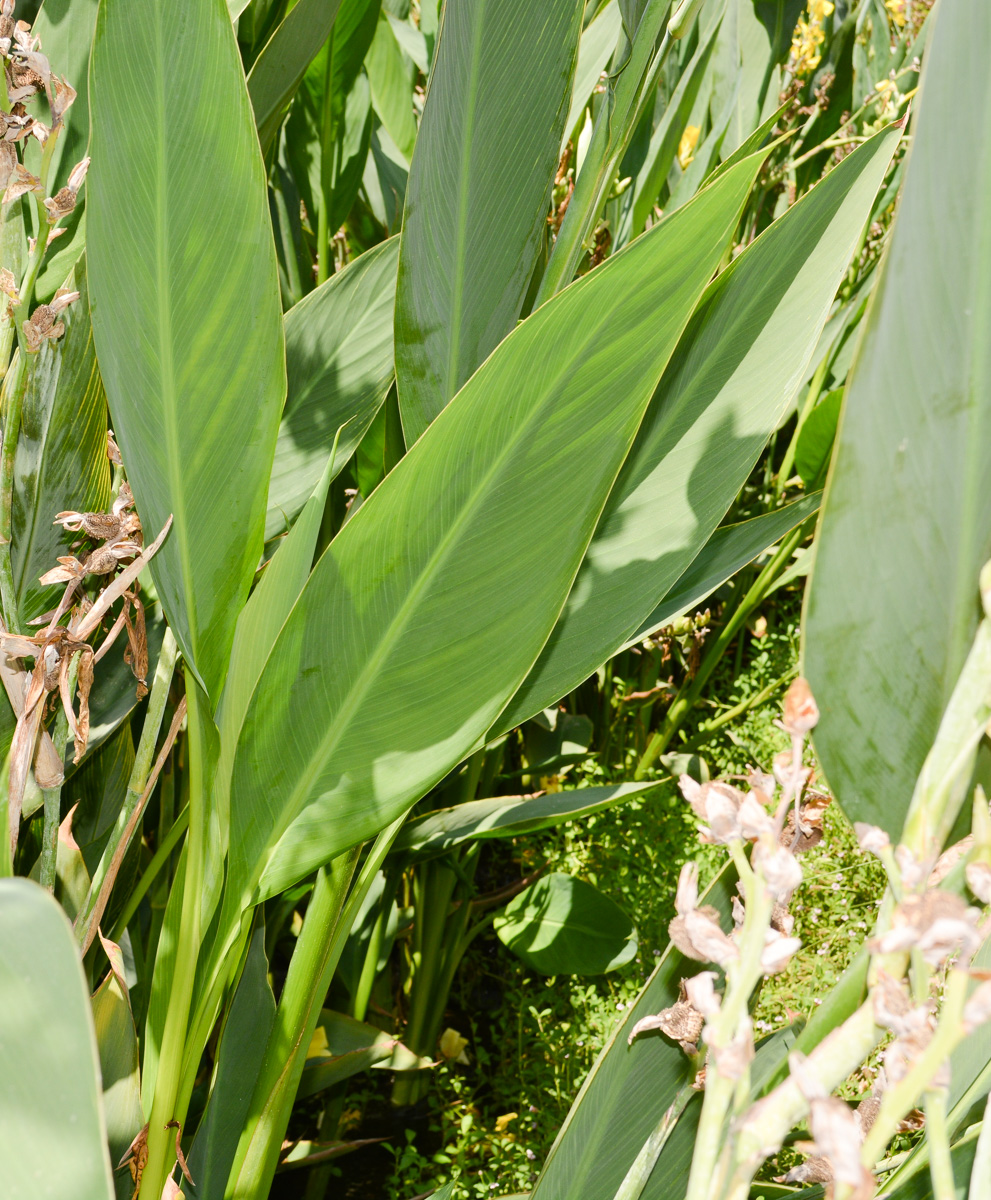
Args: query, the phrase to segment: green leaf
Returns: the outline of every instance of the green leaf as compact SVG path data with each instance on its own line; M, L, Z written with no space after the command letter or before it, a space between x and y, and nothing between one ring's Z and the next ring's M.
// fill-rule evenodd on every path
M614 52L622 27L621 16L617 0L609 0L582 33L579 46L570 106L564 129L561 148L562 154L590 100Z
M255 61L246 81L257 125L258 137L263 153L267 152L284 117L286 108L303 79L309 65L330 34L343 0L298 0L275 30Z
M733 226L752 180L754 164L742 164L711 189L531 316L510 335L336 537L315 568L277 643L252 699L234 761L230 875L244 904L264 873L262 895L273 894L386 825L448 772L486 731L528 670L550 631L660 372Z
M591 787L546 794L535 798L504 796L477 800L427 813L405 824L394 844L393 853L424 857L443 852L467 840L516 836L588 816L652 791L657 783Z
M373 41L365 60L375 110L394 142L408 160L412 154L417 128L413 107L413 67L405 58L396 38L389 16L383 12L380 16Z
M284 353L277 273L263 168L231 22L220 0L188 0L180 22L165 0L105 0L100 9L92 62L93 155L88 207L89 267L95 341L115 429L148 538L157 535L171 513L173 529L149 568L186 662L216 704L237 619L262 549L265 497L285 388ZM196 153L191 152L190 130L196 130Z
M836 432L843 395L843 389L836 389L824 397L808 416L802 426L795 453L795 468L807 487L814 485L828 464Z
M317 1025L317 1033L323 1029L326 1048L318 1054L306 1059L297 1093L297 1100L310 1096L392 1057L394 1050L400 1043L382 1030L341 1013L323 1009Z
M493 731L506 731L576 687L631 638L705 544L733 502L804 377L806 368L901 132L890 128L861 147L767 230L710 285L699 304L648 409L635 444L613 490L564 611L534 670Z
M15 458L11 550L14 580L22 626L56 605L65 585L42 587L37 578L56 565L57 556L69 554L79 536L52 522L60 510L99 511L108 508L111 496L110 464L107 455L107 404L94 350L85 264L82 260L65 285L80 292L80 297L64 314L65 334L57 342L46 342L38 354L32 357L22 406L21 429Z
M495 918L494 928L500 940L527 965L545 975L570 974L600 974L616 969L630 961L636 955L638 940L634 924L618 905L592 885L562 873L551 873L540 878L532 886L513 898L502 914Z
M530 1200L611 1200L633 1161L681 1085L690 1082L691 1064L678 1045L660 1036L641 1038L628 1046L628 1035L637 1021L676 1002L679 980L694 973L699 965L684 958L670 943L637 999L611 1033L560 1130ZM698 1104L693 1102L674 1130L643 1195L677 1200L680 1194L665 1167L672 1153L691 1155ZM736 875L727 863L704 894L703 902L714 905L727 925Z
M991 493L984 483L991 446L991 381L985 349L991 333L991 81L976 66L983 37L991 36L991 8L966 12L950 4L938 12L925 63L910 161L891 241L849 380L823 511L804 627L804 663L822 714L814 744L831 788L851 818L882 826L897 840L915 783L977 628L977 574L991 555ZM952 213L952 219L933 221L934 212Z
M334 464L335 475L345 466L383 403L393 377L393 319L399 239L394 238L366 252L289 310L285 317L288 394L277 441L269 491L266 539L283 531L293 521L321 478L336 434L343 425Z
M253 932L244 965L225 1024L217 1064L216 1075L206 1109L189 1153L189 1168L195 1185L183 1184L183 1191L192 1200L223 1200L229 1172L233 1163L243 1125L248 1117L252 1089L261 1066L269 1035L274 1024L276 1007L273 992L268 980L268 962L265 953L265 926L260 922Z
M115 1200L101 1097L100 1070L90 1001L72 929L60 907L44 889L26 879L0 879L0 1005L5 1016L0 1024L0 1073L4 1081L4 1117L0 1125L0 1163L6 1200L59 1200L72 1195L94 1200Z
M627 646L636 644L698 605L738 571L772 546L799 524L817 512L821 501L821 492L816 492L783 507L742 522L717 528L699 553L661 602L628 641Z
M447 0L407 189L396 310L396 361L400 408L407 445L412 444L516 323L531 278L547 214L549 195L571 92L583 6L580 0Z
M116 1164L124 1157L133 1140L144 1124L140 1098L138 1043L123 966L121 951L114 943L104 942L103 946L111 958L111 970L91 999L100 1063L104 1110L106 1115L108 1144L112 1163ZM115 1172L114 1181L118 1200L131 1200L134 1186L128 1171Z
M641 233L667 178L711 60L719 25L718 20L709 34L701 43L686 67L674 90L661 118L651 136L644 165L637 173L632 190L632 201L626 209L617 233L618 244L622 244Z

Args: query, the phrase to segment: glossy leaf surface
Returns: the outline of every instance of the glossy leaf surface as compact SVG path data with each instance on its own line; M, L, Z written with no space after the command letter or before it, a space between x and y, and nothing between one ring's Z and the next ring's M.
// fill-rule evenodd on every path
M278 26L252 66L247 82L258 130L259 141L264 152L270 147L289 103L307 71L309 65L332 30L343 0L298 0Z
M608 897L590 884L562 873L553 873L543 877L513 899L495 920L494 929L500 940L527 965L545 975L570 974L601 974L622 966L633 958L638 946L636 931L630 918Z
M986 485L991 445L991 238L991 78L976 65L991 30L991 9L944 5L938 13L925 63L914 136L900 209L849 382L824 503L815 571L806 601L804 665L822 714L814 742L829 784L850 817L882 826L897 839L918 774L973 638L978 617L977 573L991 555L991 492Z
M393 377L393 320L399 241L396 237L365 253L286 312L285 323L288 392L276 447L269 492L266 538L284 531L304 505L322 475L339 428L344 425L335 458L334 475L344 467L381 406Z
M0 1075L3 1081L3 1118L0 1122L0 1159L5 1199L12 1200L57 1200L76 1195L99 1200L115 1200L101 1099L100 1072L90 1001L72 929L60 907L44 889L24 879L4 879L0 881L0 1001L5 1018L0 1023Z
M245 901L264 874L263 894L271 894L383 827L448 771L489 727L536 657L557 615L657 378L731 230L752 178L753 164L741 164L676 215L548 304L516 329L341 531L315 568L261 677L246 718L234 764L231 839L232 876Z
M764 233L709 285L649 406L635 444L613 490L564 611L534 670L495 728L502 732L556 701L586 678L630 638L699 552L729 508L802 381L838 285L855 248L900 134L897 129L882 132L852 155Z
M658 785L650 783L581 788L529 798L508 796L480 799L425 814L404 825L394 844L395 853L410 853L418 857L440 853L467 840L511 836L531 832L595 813L652 791Z
M93 162L88 185L88 261L96 347L115 429L145 529L153 537L173 515L172 531L151 565L152 576L185 660L216 704L237 619L260 556L267 484L285 390L283 337L277 274L263 167L236 43L225 5L208 0L189 0L179 13L163 0L105 0L100 9L92 62Z
M396 360L400 407L407 444L412 444L513 326L520 311L535 262L571 93L583 5L579 0L447 0L433 70L408 181L396 309Z

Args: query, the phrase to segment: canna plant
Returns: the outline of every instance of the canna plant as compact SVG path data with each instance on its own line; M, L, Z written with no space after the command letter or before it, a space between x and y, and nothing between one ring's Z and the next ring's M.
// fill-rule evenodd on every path
M418 21L367 0L225 3L221 0L45 0L33 29L2 7L6 187L0 269L8 297L0 477L0 574L7 732L2 913L6 1112L0 1162L11 1195L35 1195L49 1145L60 1149L45 1186L92 1195L267 1195L295 1102L344 1078L339 1064L314 1067L309 1049L345 1028L323 1006L340 960L378 876L418 846L412 807L437 808L445 780L467 773L459 800L476 802L486 748L566 695L618 651L665 625L783 537L773 570L783 569L819 500L814 494L719 527L813 366L836 294L859 250L904 131L886 123L773 221L761 173L776 152L763 100L720 134L659 219L653 207L672 177L669 128L630 206L617 179L658 99L684 118L704 57L730 29L726 4L651 0L585 21L581 1L422 4ZM278 994L268 979L266 918L306 908ZM492 807L455 813L466 838L483 831ZM577 168L560 158L578 126L590 130ZM764 67L780 73L788 41L772 40ZM432 1054L430 1017L414 1054Z

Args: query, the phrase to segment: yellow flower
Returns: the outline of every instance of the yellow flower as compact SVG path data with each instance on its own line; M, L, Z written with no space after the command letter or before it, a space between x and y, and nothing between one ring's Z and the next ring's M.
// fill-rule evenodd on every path
M677 156L680 166L684 171L693 160L695 148L698 142L701 128L690 124L685 129L680 140L677 152Z
M810 73L817 67L821 59L820 47L825 39L822 25L826 18L834 12L834 4L829 0L807 0L807 18L799 18L792 40L790 67L793 75L797 77Z
M904 27L907 22L907 5L906 0L885 0L885 6L892 21L898 28Z

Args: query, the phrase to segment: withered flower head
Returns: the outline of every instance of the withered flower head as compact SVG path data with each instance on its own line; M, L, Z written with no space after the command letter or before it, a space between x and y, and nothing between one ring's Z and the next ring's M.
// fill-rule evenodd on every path
M676 917L669 923L669 934L676 947L687 957L704 962L714 962L724 967L738 958L739 954L737 946L719 927L717 911L710 906L703 906Z
M57 315L72 302L79 298L79 292L70 292L65 289L59 289L51 303L39 305L28 320L22 323L22 327L28 351L37 352L45 340L56 340L62 336L65 331L64 322L56 320Z
M694 1055L697 1051L697 1044L704 1025L704 1015L694 1007L687 997L685 980L680 982L680 998L674 1005L661 1011L660 1013L643 1018L635 1024L628 1037L628 1044L632 1044L636 1037L646 1032L658 1030L681 1045L686 1054Z
M16 304L20 304L20 299L15 277L9 269L5 267L0 270L0 290L5 294Z
M814 728L819 718L819 712L807 680L800 676L792 682L784 698L782 723L786 731L793 736L803 736Z
M789 849L776 843L772 837L766 837L759 840L755 846L752 858L753 867L762 875L768 891L775 900L787 903L802 881L802 869L795 856Z
M48 223L53 225L63 218L71 214L75 207L78 194L86 175L90 160L88 156L75 166L70 174L67 184L52 197L43 200L48 213Z
M924 1033L931 1034L935 1024L931 1005L914 1005L903 980L896 979L881 969L871 995L876 1023L889 1029L898 1036L912 1036Z
M712 1016L719 1012L721 1002L720 996L715 991L714 985L717 977L713 971L703 971L682 982L688 1001L700 1012L705 1016Z
M965 1032L969 1034L991 1019L991 980L987 980L979 985L967 1001L963 1011L962 1022Z
M0 140L0 187L6 189L13 174L19 164L15 148L9 140ZM4 203L8 202L5 194Z
M876 940L876 949L883 953L899 952L916 946L929 966L940 966L951 954L958 953L965 962L976 952L982 940L977 923L980 911L969 907L959 896L933 888L922 895L912 894L906 895L893 914L891 928Z
M967 865L965 872L967 884L971 892L983 903L991 903L991 867L985 862L977 861Z
M679 876L675 902L676 910L680 916L684 916L697 907L698 897L698 879L699 871L697 863L693 861L683 864Z
M802 943L799 938L786 936L775 929L771 928L765 932L765 944L761 957L761 968L765 976L778 973L786 968L794 954L801 948Z
M754 1056L755 1051L752 1028L749 1018L745 1018L739 1032L728 1044L721 1046L712 1043L709 1038L709 1029L704 1030L702 1036L708 1045L719 1075L728 1080L737 1081L742 1078Z
M38 192L42 191L40 179L32 174L15 157L15 162L10 174L3 196L3 204L9 203L21 196L30 192Z
M883 851L890 847L890 839L884 830L876 826L863 822L854 822L854 828L861 851L872 853L879 857Z

